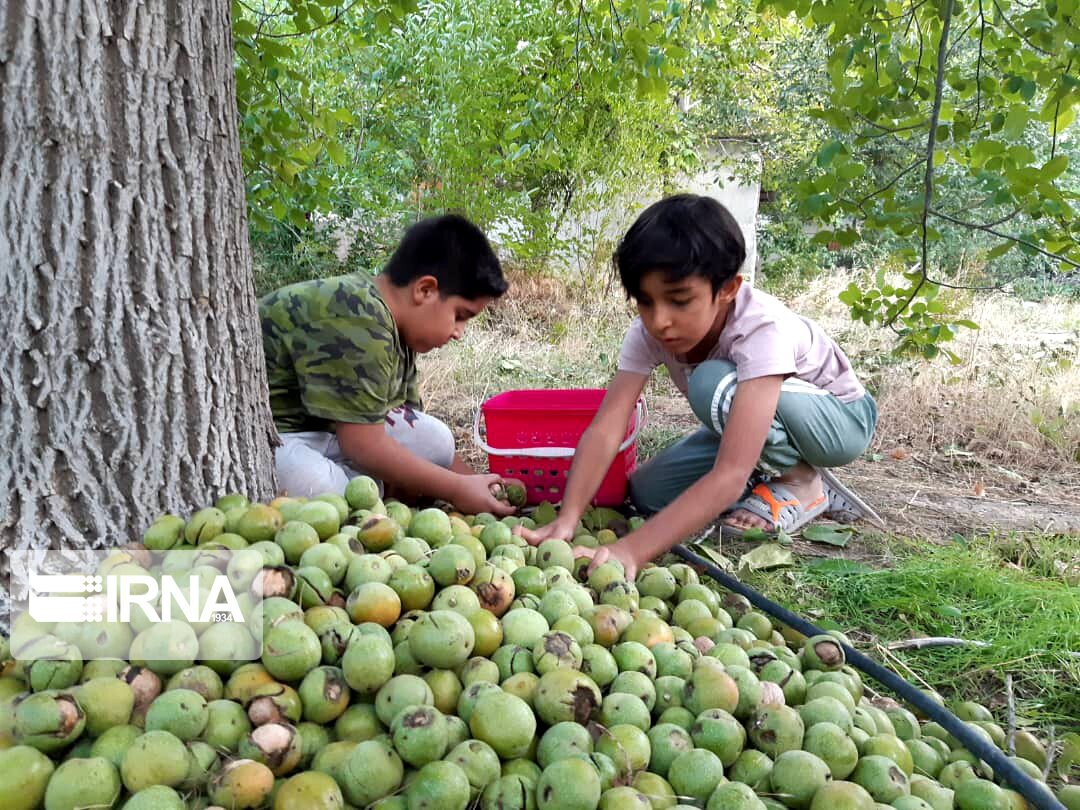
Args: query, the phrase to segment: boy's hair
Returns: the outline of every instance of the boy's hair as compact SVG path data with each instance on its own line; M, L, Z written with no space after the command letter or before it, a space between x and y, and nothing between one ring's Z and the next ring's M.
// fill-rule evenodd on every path
M484 297L499 298L510 286L503 275L500 263L483 233L478 227L462 216L450 214L420 221L410 226L382 272L396 287L404 287L416 279L426 275L436 277L441 297L456 295L472 300Z
M642 277L649 272L662 271L670 281L677 281L693 275L702 276L710 281L714 295L722 285L737 274L745 259L746 253L744 239L738 223L724 206L712 198L691 194L679 194L661 200L651 205L638 217L617 246L613 260L623 286L629 296L637 298L640 293Z

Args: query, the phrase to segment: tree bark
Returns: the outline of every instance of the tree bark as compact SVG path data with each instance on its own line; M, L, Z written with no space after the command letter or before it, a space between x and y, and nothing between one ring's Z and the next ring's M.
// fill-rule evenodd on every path
M16 0L0 4L0 467L0 547L8 549L111 546L137 540L154 517L168 510L183 515L231 490L262 500L273 496L273 432L248 239L239 147L229 0Z

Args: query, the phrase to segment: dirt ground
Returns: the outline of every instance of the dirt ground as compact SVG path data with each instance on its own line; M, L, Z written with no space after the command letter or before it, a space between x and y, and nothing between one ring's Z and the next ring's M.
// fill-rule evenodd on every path
M934 541L945 541L955 534L969 535L975 532L1011 531L1080 535L1080 475L1045 477L1038 471L1005 469L988 459L966 451L941 452L886 449L890 439L886 436L865 456L840 470L840 478L880 514L892 534ZM672 432L691 431L698 424L678 395L654 395L650 400L651 420L662 423ZM464 455L477 469L486 469L485 456L471 444L471 424L453 426ZM862 532L874 533L878 530L865 521L856 527ZM812 553L824 553L821 544L805 544Z
M977 531L1023 531L1066 534L1075 532L1080 538L1080 476L1045 476L1038 471L1005 469L976 453L965 451L942 452L889 449L889 436L882 436L869 454L838 471L839 478L877 511L893 534L916 538L945 540L955 533L967 535ZM689 430L697 424L679 397L664 398L651 404L653 415L661 414L665 420ZM866 523L859 528L874 531Z

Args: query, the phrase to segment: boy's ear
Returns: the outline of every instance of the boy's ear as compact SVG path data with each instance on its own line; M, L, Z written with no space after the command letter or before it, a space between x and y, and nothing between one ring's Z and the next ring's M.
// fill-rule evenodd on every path
M730 301L734 299L742 285L743 281L741 274L737 274L722 284L717 294L720 298L726 301Z
M424 275L419 277L412 282L411 287L413 303L419 305L438 297L439 293L439 286L438 281L434 276L428 275Z

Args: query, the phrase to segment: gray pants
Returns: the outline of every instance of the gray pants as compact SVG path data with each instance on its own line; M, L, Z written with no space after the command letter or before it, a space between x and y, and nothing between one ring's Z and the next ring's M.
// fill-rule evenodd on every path
M877 406L869 392L854 402L844 403L829 392L792 377L783 383L775 415L756 469L763 476L776 477L802 461L817 467L838 467L857 459L869 446L877 421ZM631 501L640 512L653 513L660 510L712 469L737 385L734 363L714 359L700 364L689 379L688 397L692 410L704 426L660 452L632 474L629 484Z
M310 497L327 493L343 494L349 480L365 472L351 466L342 452L335 433L312 431L279 434L283 444L276 449L275 458L278 488L289 495ZM413 454L446 468L451 467L455 454L455 443L452 433L443 422L423 412L404 407L394 409L388 414L385 424L387 434Z

